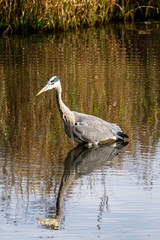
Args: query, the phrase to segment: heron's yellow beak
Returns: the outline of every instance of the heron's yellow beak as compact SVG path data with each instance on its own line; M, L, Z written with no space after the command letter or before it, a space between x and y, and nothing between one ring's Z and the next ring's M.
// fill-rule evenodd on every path
M40 95L42 93L47 90L47 86L46 86L38 92L36 96Z

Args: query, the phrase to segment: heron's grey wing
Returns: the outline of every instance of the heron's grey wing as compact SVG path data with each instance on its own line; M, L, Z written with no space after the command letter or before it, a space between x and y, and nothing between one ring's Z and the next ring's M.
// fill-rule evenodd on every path
M81 140L85 142L96 142L105 141L109 139L115 139L116 137L116 132L113 131L114 127L112 130L113 124L104 125L104 124L99 121L95 119L89 119L91 120L87 120L84 122L77 122L74 127L73 130L74 134Z

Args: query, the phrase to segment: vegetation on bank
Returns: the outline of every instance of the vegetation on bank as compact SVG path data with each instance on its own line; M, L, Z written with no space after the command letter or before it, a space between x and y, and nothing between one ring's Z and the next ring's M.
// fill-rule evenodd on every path
M4 33L16 31L24 32L27 31L38 31L68 30L69 28L74 29L80 28L81 26L86 27L97 26L114 20L118 20L126 22L130 21L152 19L159 19L160 17L159 10L160 12L160 0L0 0L0 30Z

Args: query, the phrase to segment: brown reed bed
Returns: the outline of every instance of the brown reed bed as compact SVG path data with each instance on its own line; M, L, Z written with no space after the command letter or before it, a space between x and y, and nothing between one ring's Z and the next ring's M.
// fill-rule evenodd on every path
M61 30L76 29L82 27L88 27L101 25L114 20L129 21L133 21L137 19L141 19L142 20L150 18L159 18L160 2L159 0L115 0L0 0L0 30L4 33L16 31L24 32L27 31L46 31Z

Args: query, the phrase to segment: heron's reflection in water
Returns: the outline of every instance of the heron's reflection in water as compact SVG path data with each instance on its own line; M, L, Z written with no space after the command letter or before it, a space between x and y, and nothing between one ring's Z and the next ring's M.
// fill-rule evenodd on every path
M79 146L75 148L72 149L68 154L65 160L64 165L64 171L63 175L59 189L58 194L56 205L56 214L54 218L50 218L42 220L43 219L37 219L39 224L40 224L47 227L55 229L59 229L61 221L62 213L62 200L64 195L74 180L82 176L83 175L87 175L91 173L93 171L100 168L102 166L107 162L110 164L112 164L111 160L117 155L120 149L121 149L129 143L127 142L119 141L119 142L103 144L104 145L98 145L97 147L93 148L86 148L83 146Z

